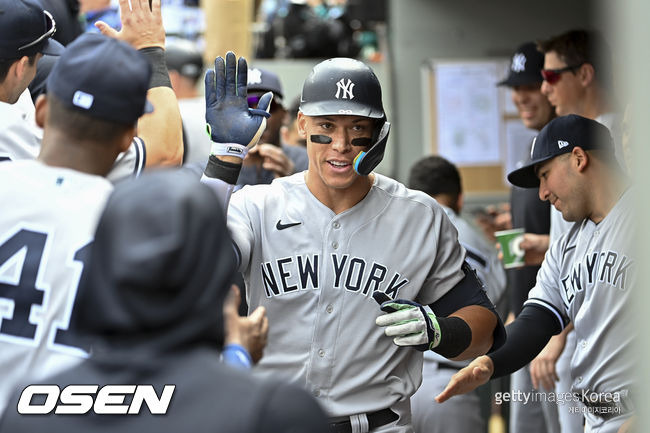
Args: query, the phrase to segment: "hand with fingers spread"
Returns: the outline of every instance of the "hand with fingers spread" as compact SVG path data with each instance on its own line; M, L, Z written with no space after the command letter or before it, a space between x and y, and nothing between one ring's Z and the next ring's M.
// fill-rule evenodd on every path
M161 0L151 0L151 8L150 5L150 0L130 0L131 6L129 8L129 0L119 0L120 14L122 23L122 27L120 31L116 31L103 21L98 21L95 25L104 35L118 39L127 42L136 49L154 47L165 48L165 31L163 25L161 13Z
M266 311L264 307L259 307L252 312L249 316L240 316L238 311L241 301L239 288L233 284L223 307L226 332L225 344L237 344L245 348L251 357L253 363L257 363L262 357L266 344L268 332L268 319L266 315Z
M465 394L488 382L494 371L494 364L488 356L484 355L475 359L466 367L462 369L457 373L452 376L446 387L435 399L438 403L442 403L455 395Z
M261 97L256 109L249 108L247 101L247 77L248 69L246 60L241 57L237 60L234 53L228 52L225 58L216 57L214 70L208 70L205 80L206 114L207 129L213 143L210 155L235 157L243 160L249 149L256 145L266 126L266 119L270 117L269 110L272 98L272 92L267 92Z

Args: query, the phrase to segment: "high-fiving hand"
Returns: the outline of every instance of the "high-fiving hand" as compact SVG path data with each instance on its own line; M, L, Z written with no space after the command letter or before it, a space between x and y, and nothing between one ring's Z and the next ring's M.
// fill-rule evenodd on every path
M257 109L248 108L247 97L247 73L248 69L246 60L241 57L237 60L234 52L227 52L225 59L220 56L216 58L214 70L208 70L205 79L206 119L209 135L214 143L210 153L214 155L235 156L243 159L250 148L256 145L266 126L266 119L270 117L269 109L273 93L268 92L260 98Z

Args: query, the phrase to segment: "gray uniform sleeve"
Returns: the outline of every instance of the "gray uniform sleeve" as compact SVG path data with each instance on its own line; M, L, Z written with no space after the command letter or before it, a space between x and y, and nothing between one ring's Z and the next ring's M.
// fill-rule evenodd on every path
M430 236L435 236L437 243L436 248L433 253L434 259L426 280L416 300L423 304L431 304L438 300L464 278L465 274L462 270L465 256L465 250L458 241L458 236L457 231L445 213L441 208L435 217ZM423 255L428 252L422 252Z
M562 267L561 263L564 249L567 243L567 233L552 244L546 254L541 267L538 273L536 283L529 293L528 299L523 305L533 305L542 307L550 311L556 318L562 330L567 325L569 321L560 292L560 275Z
M246 201L246 195L250 186L245 188L232 194L228 208L228 226L239 256L239 272L245 272L249 265L252 250L255 240L255 235L250 217L259 218L259 212L249 212L249 206L254 206L254 204Z

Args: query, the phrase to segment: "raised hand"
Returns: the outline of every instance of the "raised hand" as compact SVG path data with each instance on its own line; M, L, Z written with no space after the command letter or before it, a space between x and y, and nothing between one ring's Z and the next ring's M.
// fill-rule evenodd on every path
M211 154L216 155L235 156L243 159L250 148L257 143L266 126L266 118L270 117L269 109L273 93L269 92L261 96L257 109L249 109L247 101L247 64L245 59L241 57L237 60L234 52L228 52L225 59L221 57L216 57L214 70L209 70L205 77L206 119L209 135L214 143Z
M132 7L129 7L129 0L119 0L120 14L122 23L122 27L120 31L116 31L103 21L98 21L95 25L104 35L118 39L127 42L136 49L140 49L150 47L159 47L164 49L165 45L165 31L163 25L161 13L161 0L151 0L151 8L150 5L150 0L131 0Z

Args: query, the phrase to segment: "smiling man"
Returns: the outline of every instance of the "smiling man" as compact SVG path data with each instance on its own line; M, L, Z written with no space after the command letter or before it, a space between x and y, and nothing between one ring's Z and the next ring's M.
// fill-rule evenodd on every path
M432 350L448 358L465 359L502 345L503 327L478 278L465 261L465 251L458 242L457 233L442 208L429 196L372 171L383 157L390 126L383 110L380 82L369 67L354 59L336 58L323 61L314 67L303 86L298 123L299 134L307 140L309 170L275 180L269 185L246 186L234 194L228 209L228 225L239 255L239 270L244 274L249 309L263 304L269 317L268 345L256 369L264 376L283 377L308 389L329 413L332 431L379 432L411 432L410 397L421 383L422 351ZM232 189L248 147L254 146L264 126L263 117L270 104L270 94L262 95L257 109L247 109L246 84L246 62L229 53L225 60L219 57L206 78L207 117L214 143L204 178L222 194ZM223 133L236 115L240 133Z
M606 127L596 121L575 115L554 118L538 135L534 144L531 163L507 175L510 182L523 188L538 188L540 198L551 202L573 226L550 246L538 275L537 282L517 319L506 328L508 338L506 344L492 354L479 357L453 377L444 391L436 399L441 402L457 394L466 393L489 380L513 372L534 358L554 334L560 333L569 322L573 323L577 344L571 360L571 385L570 401L580 402L579 412L585 416L585 432L614 433L633 415L635 409L631 399L635 358L630 354L636 334L633 318L629 314L630 297L635 289L635 262L633 257L634 217L627 179L615 157L611 135Z

